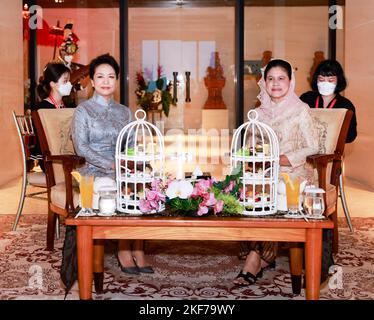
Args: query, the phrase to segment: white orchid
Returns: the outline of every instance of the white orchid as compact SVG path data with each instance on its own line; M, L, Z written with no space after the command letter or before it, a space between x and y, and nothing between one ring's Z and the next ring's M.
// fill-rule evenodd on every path
M182 199L186 199L192 194L193 190L193 186L190 181L180 180L173 180L169 185L166 191L166 194L169 199L172 199L178 197Z

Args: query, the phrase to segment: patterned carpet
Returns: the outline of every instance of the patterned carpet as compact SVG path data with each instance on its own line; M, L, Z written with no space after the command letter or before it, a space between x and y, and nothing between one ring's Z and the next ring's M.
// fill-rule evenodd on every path
M238 243L234 242L172 241L147 241L146 251L156 272L150 275L131 276L121 273L113 255L115 245L115 241L107 241L105 252L105 267L104 294L93 294L93 298L98 300L113 299L192 299L196 300L209 299L229 300L246 299L283 299L304 300L304 290L297 296L292 294L289 272L288 258L285 251L278 257L276 270L267 272L254 286L240 287L233 285L232 281L240 270L242 263L237 257ZM1 215L0 220L0 299L64 299L64 291L59 278L59 270L61 263L62 238L56 241L54 252L45 251L46 217L41 215L24 215L16 232L10 231L14 215ZM340 251L335 260L336 264L342 268L342 287L332 290L327 281L321 290L321 299L374 299L374 218L356 218L352 220L356 229L352 235L342 219L340 231ZM73 300L79 299L77 282L66 298Z

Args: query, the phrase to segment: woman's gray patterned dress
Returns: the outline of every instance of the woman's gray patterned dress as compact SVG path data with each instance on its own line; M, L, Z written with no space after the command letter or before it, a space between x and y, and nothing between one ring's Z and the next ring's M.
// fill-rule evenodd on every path
M108 176L114 178L116 172L113 168L117 138L122 128L132 121L133 117L129 108L116 102L112 99L108 102L100 95L94 94L92 98L83 102L77 107L73 116L71 130L72 138L76 153L86 159L86 164L77 170L83 175L94 175L95 177ZM131 141L130 146L134 143Z

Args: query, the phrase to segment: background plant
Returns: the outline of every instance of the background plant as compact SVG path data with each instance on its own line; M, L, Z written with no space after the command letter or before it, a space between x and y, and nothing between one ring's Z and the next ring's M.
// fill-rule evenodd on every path
M163 73L163 70L161 66L158 66L157 71L157 79L153 81L151 73L147 70L143 71L138 71L136 74L137 89L136 87L135 93L137 98L137 105L143 108L143 110L147 112L149 110L160 105L165 115L168 117L170 110L170 105L177 105L173 100L171 93L172 85L171 81L167 83L167 79Z

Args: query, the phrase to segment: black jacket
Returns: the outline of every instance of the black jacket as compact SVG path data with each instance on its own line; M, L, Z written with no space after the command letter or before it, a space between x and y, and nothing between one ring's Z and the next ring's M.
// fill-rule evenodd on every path
M353 111L353 116L349 127L348 134L346 139L346 143L352 142L356 139L357 135L357 122L355 108L350 100L342 96L338 93L335 98L336 98L336 102L332 108L344 108ZM316 101L318 96L320 97L318 107L323 109L323 100L321 96L318 92L312 91L308 91L300 96L300 99L304 102L308 104L310 108L315 108ZM331 101L329 105L333 102Z

